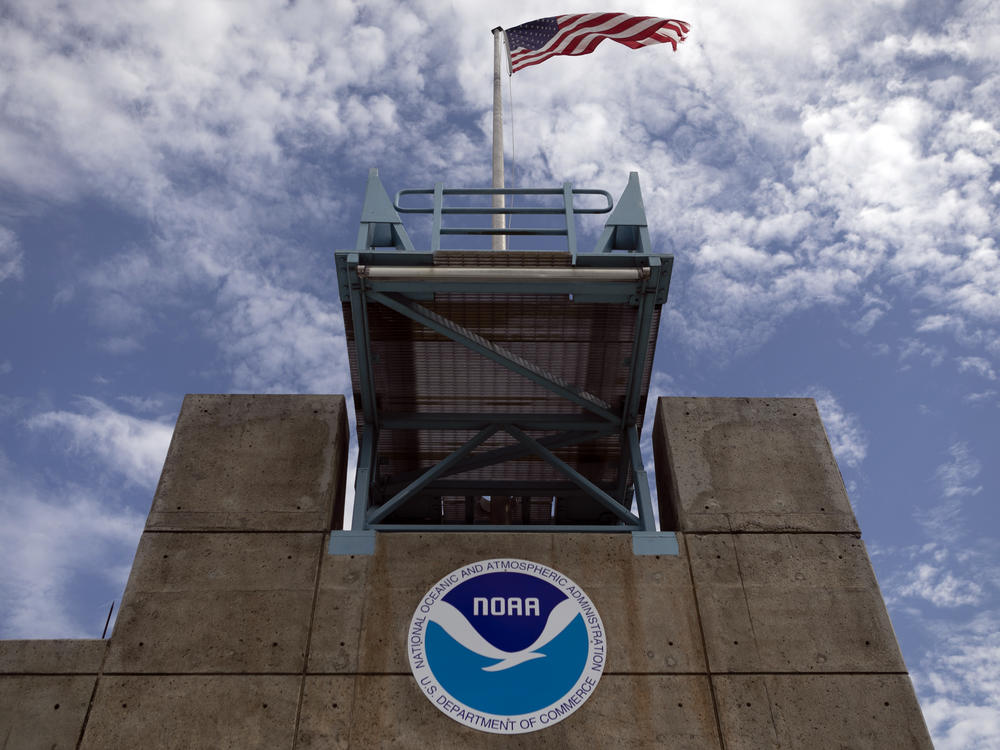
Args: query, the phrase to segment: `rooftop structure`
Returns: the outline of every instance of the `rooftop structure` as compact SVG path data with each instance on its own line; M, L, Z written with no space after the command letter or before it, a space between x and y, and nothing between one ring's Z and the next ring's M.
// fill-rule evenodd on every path
M652 251L637 174L633 173L616 206L607 191L574 188L568 183L553 189L447 189L440 183L429 189L402 190L391 201L375 170L370 171L356 248L335 253L346 327L358 431L359 455L352 528L384 530L654 531L655 525L639 442L655 348L660 309L667 296L673 257ZM442 249L442 237L497 235L528 238L525 250ZM577 214L609 214L594 252L577 252ZM399 214L428 214L432 220L429 251L416 250ZM475 226L475 217L492 219L497 213L518 218L519 227ZM492 208L474 203L501 193L523 205Z

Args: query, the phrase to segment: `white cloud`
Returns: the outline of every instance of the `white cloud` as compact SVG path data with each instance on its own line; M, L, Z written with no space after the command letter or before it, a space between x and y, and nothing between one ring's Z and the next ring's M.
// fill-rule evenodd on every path
M952 460L937 467L936 475L941 483L943 493L946 498L968 495L977 495L982 489L981 485L973 487L971 483L978 477L981 469L981 463L972 455L967 442L955 442L948 448Z
M967 443L959 441L950 445L948 450L951 460L938 466L935 472L935 476L940 484L942 497L930 506L918 509L913 516L930 537L955 545L967 532L964 526L963 497L978 495L982 489L981 485L972 486L973 481L978 477L981 469L980 463L971 453Z
M13 366L10 361L5 359L6 360L0 361L0 375L4 375L8 374L13 371Z
M0 598L5 604L0 610L0 635L5 638L36 638L99 637L104 623L105 602L94 602L92 619L84 622L77 619L80 608L71 604L72 593L81 576L96 576L118 591L124 586L126 571L122 571L122 562L132 557L143 523L143 516L130 509L113 506L106 496L98 497L75 485L43 486L30 483L0 456L0 484L4 485L0 499L0 561L4 574L0 579Z
M807 392L815 400L834 453L839 463L857 469L867 455L868 441L858 417L845 411L830 391L820 387L813 387Z
M296 244L303 227L318 235L354 222L363 183L345 199L355 208L345 214L332 173L359 172L377 160L392 160L434 174L449 164L449 179L460 179L473 147L443 121L447 110L421 93L427 78L434 77L436 92L451 91L455 67L428 62L431 57L447 54L425 40L432 19L449 36L449 14L431 4L419 15L407 8L346 2L301 2L284 7L214 2L168 9L147 2L123 6L102 1L72 6L43 2L13 3L0 34L0 63L5 71L5 117L0 130L0 180L23 194L57 202L93 192L148 226L149 241L102 254L73 290L61 290L59 300L86 304L103 335L95 337L103 350L124 355L141 350L147 337L162 329L166 311L194 315L227 361L248 359L233 377L236 388L343 390L343 370L331 356L344 350L329 254L324 249ZM263 304L292 315L253 328L241 316L261 321Z
M788 316L818 306L857 306L851 327L867 335L892 305L867 301L874 283L883 285L882 301L901 291L926 308L923 317L952 316L979 345L1000 340L993 328L1000 315L997 215L989 168L1000 152L996 105L970 67L959 68L947 83L910 71L914 59L940 55L991 70L989 6L963 4L942 29L911 28L891 3L802 3L769 7L681 4L670 12L692 22L695 32L676 54L662 48L631 51L606 44L588 60L555 59L515 76L517 167L520 184L575 180L602 187L622 184L629 168L641 169L654 237L689 270L675 281L672 334L696 348L732 357L765 342ZM69 6L38 1L15 3L0 36L0 61L10 74L5 93L8 115L0 133L0 180L50 200L67 200L95 187L107 200L148 223L155 242L114 255L81 282L107 331L102 346L117 352L135 351L158 325L157 306L184 308L193 289L218 295L229 272L257 276L259 286L294 290L292 281L328 272L329 258L284 240L296 227L353 224L359 195L336 195L328 173L391 163L398 179L444 177L451 183L482 184L488 178L489 39L462 32L483 25L481 4L301 2L290 5L200 3L197 11L136 2L125 8L102 0ZM262 350L258 338L236 324L243 298L238 294L215 298L210 336L223 351ZM301 379L266 363L262 354L254 373L241 373L235 384L281 387ZM492 10L494 22L509 26L535 16L536 8L525 0ZM656 2L637 3L632 12L662 14ZM309 338L315 326L308 322L293 338ZM312 369L309 355L293 368ZM468 111L467 123L448 116Z
M961 499L954 495L938 501L930 507L919 509L914 513L914 517L930 536L954 544L962 537L965 532L962 522L963 510Z
M213 324L225 355L232 363L234 382L237 388L253 391L339 393L351 390L342 315L337 303L305 292L278 287L252 274L234 273L229 275L219 295L223 310L221 319Z
M163 411L165 402L163 398L147 396L123 395L116 398L131 407L134 411L148 413L162 413Z
M949 608L981 604L984 600L984 589L979 583L957 576L943 566L929 562L918 564L906 574L905 579L894 587L892 596L902 598L913 597L925 600L936 607Z
M865 334L869 333L881 317L885 314L885 310L877 307L871 307L863 313L863 314L852 326L858 333Z
M996 399L998 395L997 391L993 389L989 389L985 391L970 393L965 396L963 400L964 400L970 403L977 403Z
M934 346L915 338L905 338L900 342L901 346L899 356L899 361L904 362L912 357L917 356L924 357L930 360L930 364L935 367L939 365L943 362L946 355L946 350L942 347Z
M913 673L916 687L929 728L938 750L993 750L1000 731L1000 611L983 611L967 623L941 623L935 628L936 648L926 653Z
M7 228L0 226L0 282L10 279L20 279L23 275L23 252L15 234Z
M697 345L728 350L773 335L774 321L818 304L856 304L866 296L865 288L876 281L889 292L905 292L930 317L951 317L963 340L995 341L994 323L1000 318L1000 283L995 242L998 218L990 168L1000 148L996 102L968 95L979 74L962 68L962 94L944 103L933 99L934 79L910 70L916 48L978 60L993 77L996 68L981 42L995 25L995 10L965 5L933 42L925 31L893 32L901 19L884 6L837 6L853 27L873 30L859 48L832 38L846 27L837 23L827 32L817 22L823 13L807 5L775 25L787 36L790 25L833 60L841 49L855 49L864 57L879 48L876 68L845 63L832 74L787 41L777 41L767 60L787 67L783 74L755 64L750 70L732 54L711 47L712 72L721 80L739 80L742 99L734 88L726 92L729 106L705 104L697 97L717 83L700 81L699 91L684 94L685 105L715 107L713 142L728 117L738 125L730 143L752 138L756 150L745 149L745 163L719 176L704 157L689 170L674 159L654 161L654 172L686 187L658 206L659 194L646 205L677 242L678 260L695 266L689 290L681 289L685 329ZM778 218L804 217L803 235L767 236L752 229ZM885 310L869 306L852 326L861 334L869 332ZM792 174L775 179L783 158L795 166ZM719 10L732 23L744 21L739 11ZM893 42L882 47L877 39L881 28ZM706 32L705 48L713 46L715 28ZM765 199L783 192L789 196L780 202ZM712 238L717 227L726 245ZM736 173L746 178L742 185L732 179Z
M122 413L93 398L80 398L82 412L48 411L29 418L27 425L34 430L47 430L66 435L69 439L69 447L75 452L89 454L98 458L108 467L138 485L154 486L160 474L172 433L172 426L162 421L138 418Z
M993 750L1000 733L1000 628L996 603L1000 585L1000 569L997 564L997 544L988 531L971 528L963 514L963 498L981 491L974 483L982 469L966 443L958 441L949 446L950 459L936 470L943 497L930 508L915 514L929 541L922 545L903 549L879 549L878 559L886 600L898 629L900 621L923 634L926 645L906 657L935 747L947 750Z
M882 549L877 551L879 567L890 569L881 586L898 629L901 622L924 633L922 650L908 654L907 659L923 712L936 747L948 750L992 750L1000 733L1000 670L1000 627L995 606L999 574L991 541L982 539L957 545L955 539L944 539L937 529L927 528L927 536L935 540L906 550Z
M850 326L853 330L862 335L868 334L882 317L892 308L892 304L882 296L883 292L879 285L874 285L870 291L864 294L861 303L861 308L863 312L858 320Z
M995 371L989 361L982 357L974 356L956 358L960 372L973 372L989 380L996 380L997 376Z

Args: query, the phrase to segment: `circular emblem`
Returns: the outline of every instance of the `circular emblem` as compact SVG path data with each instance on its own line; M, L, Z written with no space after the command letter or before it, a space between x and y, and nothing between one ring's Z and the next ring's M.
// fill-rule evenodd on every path
M538 730L559 722L579 708L593 694L603 671L606 654L606 640L602 621L592 601L573 580L545 565L518 559L493 559L471 563L446 575L428 591L416 608L407 635L407 648L412 672L425 696L442 712L462 724L481 731L513 735Z

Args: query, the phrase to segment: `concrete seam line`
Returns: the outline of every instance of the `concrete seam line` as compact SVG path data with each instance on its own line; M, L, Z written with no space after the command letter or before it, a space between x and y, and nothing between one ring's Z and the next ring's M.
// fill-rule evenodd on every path
M92 688L90 697L80 730L76 746L77 750L81 747L91 712L96 696L98 685L103 674L104 667L110 646L110 638L106 643L99 667L94 679L94 683Z
M726 746L721 725L721 719L710 664L707 644L694 574L686 534L678 534L678 541L683 544L684 551L687 561L689 578L691 582L699 633L701 639L707 679L710 692L720 748L725 750Z
M327 535L323 534L319 538L318 558L315 570L314 589L308 629L300 676L295 718L290 746L293 750L296 746L304 698L305 682L308 671L308 664L311 652L311 643L314 627L323 566L326 559Z
M366 580L364 589L365 593L362 598L360 620L360 625L355 643L355 650L357 661L353 668L353 680L351 688L351 716L347 732L347 748L353 747L353 734L359 686L359 676L366 673L360 672L363 634L366 630L368 611L368 584L379 575L376 567L385 563L378 557L379 547L379 532L375 532L375 551L366 562Z
M325 536L327 530L320 528L265 529L203 527L205 528L188 528L184 529L174 528L147 529L142 533L147 534L313 534Z
M705 536L714 535L750 536L759 535L815 535L838 536L847 536L858 539L862 538L860 532L845 530L835 531L792 529L771 529L749 530L698 530L686 529L685 533L696 534Z
M724 671L717 672L697 671L679 671L667 672L661 671L641 672L619 671L604 671L605 676L639 677L646 676L656 677L671 676L703 676L711 674L718 676L783 676L816 677L839 676L910 676L908 671L861 671L840 670L836 671L809 672L795 671ZM122 672L108 671L101 674L105 677L132 677L136 678L159 677L297 677L302 672ZM374 672L337 672L320 670L307 672L308 677L346 677L350 676L371 677L403 677L412 678L412 673L396 671ZM3 676L61 676L78 677L89 676L84 673L62 673L12 672Z

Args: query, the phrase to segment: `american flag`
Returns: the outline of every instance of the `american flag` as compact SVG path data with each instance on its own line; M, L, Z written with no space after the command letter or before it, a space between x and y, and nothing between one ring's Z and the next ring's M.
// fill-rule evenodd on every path
M511 73L542 62L556 55L584 55L593 52L603 40L610 39L634 49L651 44L670 43L675 51L677 44L685 39L690 27L686 22L671 19L632 16L621 13L589 13L541 18L506 30L511 69Z

